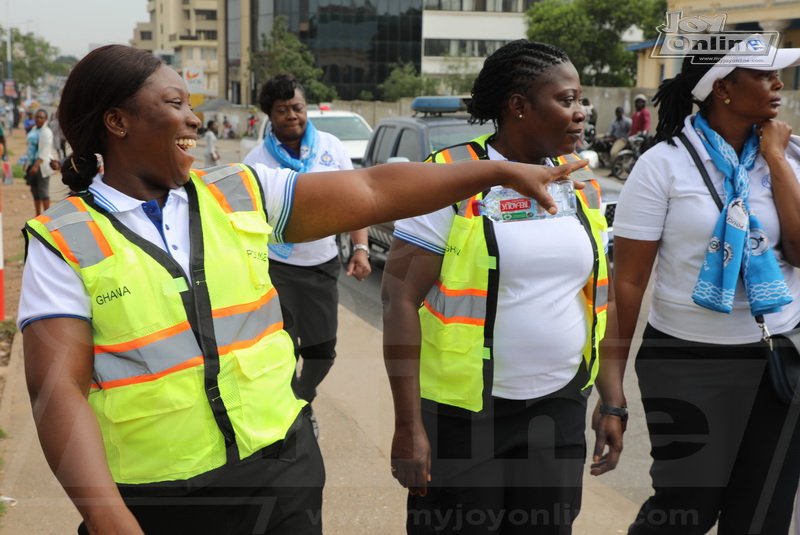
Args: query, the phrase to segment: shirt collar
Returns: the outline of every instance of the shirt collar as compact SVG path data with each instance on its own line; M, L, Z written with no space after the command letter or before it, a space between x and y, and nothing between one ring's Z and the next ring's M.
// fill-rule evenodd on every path
M133 198L106 184L103 180L103 175L97 174L88 190L93 194L96 203L108 211L114 213L118 213L127 212L141 207L143 201ZM167 202L176 202L179 200L183 202L188 202L188 196L184 188L182 187L170 191Z

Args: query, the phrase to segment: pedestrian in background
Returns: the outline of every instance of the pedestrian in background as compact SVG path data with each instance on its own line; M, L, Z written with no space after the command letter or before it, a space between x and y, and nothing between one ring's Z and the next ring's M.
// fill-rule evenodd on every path
M341 267L335 237L329 237L305 243L271 245L269 252L271 277L281 297L287 329L295 345L295 355L302 358L302 368L294 383L296 395L310 403L316 396L316 389L334 364L338 321L338 280ZM322 172L353 169L352 163L341 141L331 134L317 130L307 116L307 104L303 88L292 74L280 73L267 80L262 87L259 98L259 105L270 121L263 143L253 149L243 160L248 165L260 163L274 169L288 168L298 172ZM369 260L368 232L366 228L350 232L353 253L349 261L346 274L362 281L372 272Z
M604 138L604 142L612 144L609 149L610 161L612 165L620 151L624 149L628 144L628 137L631 132L631 119L624 115L624 109L619 105L615 110L615 118L611 125L610 129Z
M205 143L204 156L204 167L209 168L217 165L220 159L216 146L218 128L215 120L209 120L207 123L207 128L203 138Z
M28 110L24 113L26 117L23 122L23 127L28 134L35 125L36 121L35 120L34 113L32 110Z
M149 52L122 45L109 45L93 50L74 66L63 89L59 110L60 123L73 151L62 167L63 181L75 193L26 225L28 241L18 320L23 337L26 378L41 445L52 470L84 518L78 534L174 535L178 533L320 535L324 467L303 401L296 398L290 385L296 364L290 338L282 327L279 298L268 274L267 243L295 243L436 209L500 182L532 196L553 212L556 205L544 189L551 181L577 169L582 162L553 169L507 162L457 163L443 170L419 162L324 174L235 164L208 173L190 169L200 121L191 111L189 95L181 76ZM97 173L102 158L105 173Z
M634 99L635 110L631 117L630 135L633 136L641 133L648 134L651 127L651 118L650 113L646 106L647 98L644 94L638 94Z
M53 133L46 123L48 115L44 109L38 109L35 114L34 120L35 124L27 133L27 144L25 178L26 183L30 188L35 207L35 212L37 216L50 207L49 178L54 172L50 162L57 160L53 143Z
M653 495L643 504L628 534L706 534L716 523L720 534L787 534L800 470L800 427L788 406L776 396L766 369L766 350L754 317L763 314L770 333L784 333L800 324L800 280L794 267L800 266L800 150L789 126L777 120L783 85L777 70L800 63L800 49L779 50L772 66L752 67L752 55L737 56L738 49L705 63L688 54L677 77L662 82L653 100L658 107L657 144L638 159L619 198L614 225L615 284L621 344L629 348L654 263L655 271L647 323L636 359L636 370L651 441ZM709 187L720 197L723 207L718 209ZM757 35L742 40L742 44L764 39ZM700 110L692 115L694 101ZM704 184L704 173L713 185Z
M587 400L596 376L604 409L598 420L591 473L598 476L616 467L621 450L627 412L622 383L624 364L600 344L607 330L616 333L613 295L609 295L605 224L596 193L593 201L580 197L577 216L503 223L476 214L473 207L482 194L424 216L398 221L383 277L384 327L384 355L395 406L395 428L391 457L392 473L408 489L407 528L408 534L567 534L580 509L586 452L585 431ZM497 132L435 153L428 159L438 163L467 159L512 160L530 164L555 165L575 150L585 116L580 103L581 87L578 73L563 50L546 44L519 40L503 46L487 58L473 86L469 108L473 121L496 123Z
M592 105L589 98L585 97L581 99L581 103L583 110L584 114L586 117L586 123L593 125L596 125L597 116L597 112L594 105Z

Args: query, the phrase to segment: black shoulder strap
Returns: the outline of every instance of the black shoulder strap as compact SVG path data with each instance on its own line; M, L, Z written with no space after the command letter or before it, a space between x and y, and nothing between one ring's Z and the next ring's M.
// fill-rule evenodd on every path
M680 132L678 137L687 149L698 169L707 187L719 210L722 211L723 205L722 201L719 196L701 159L698 153L684 133Z

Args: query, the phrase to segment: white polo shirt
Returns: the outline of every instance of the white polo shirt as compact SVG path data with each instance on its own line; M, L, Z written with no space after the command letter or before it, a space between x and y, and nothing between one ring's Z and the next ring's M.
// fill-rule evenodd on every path
M493 223L499 252L499 290L494 331L494 372L492 395L507 399L533 399L553 392L563 387L574 378L582 358L582 349L586 341L588 329L585 311L586 301L582 291L592 272L594 254L588 234L576 216L543 220ZM398 238L435 253L443 255L456 212L451 206L429 214L396 222L394 235ZM505 160L496 150L488 146L490 160Z
M743 285L739 282L731 315L715 312L696 305L691 298L708 246L720 213L691 156L680 141L674 146L662 141L639 158L622 190L615 215L614 230L616 236L643 241L660 241L652 289L649 323L662 332L682 339L706 343L725 344L740 344L758 342L761 334L751 314ZM768 164L759 154L751 171L749 204L752 211L758 218L773 246L780 241L780 227L772 193ZM800 281L794 268L786 262L780 249L774 248L779 265L794 300L780 312L766 315L765 320L771 333L779 333L793 328L800 320ZM700 156L719 195L724 201L723 174L716 168L687 116L683 131ZM787 155L787 162L800 177L800 161Z
M51 317L75 317L91 320L91 305L82 280L72 268L37 239L30 239L23 276L17 323L20 330L33 320ZM98 205L115 215L121 223L138 235L169 253L181 266L186 274L190 277L189 261L190 257L188 199L184 188L172 189L161 211L162 221L160 230L146 211L152 212L152 205L126 195L104 183L102 175L97 175L89 189ZM261 165L255 165L256 174L264 189L266 210L269 224L274 228L269 242L280 243L291 211L297 174L290 170L273 170Z
M337 249L334 235L318 240L295 244L285 244L270 246L269 259L293 265L304 266L312 266L321 264L330 260L337 256ZM318 130L319 138L319 144L315 160L308 172L322 172L353 169L352 163L344 147L339 139L329 133ZM274 169L280 168L279 162L273 158L262 142L250 151L242 162L249 165L260 163Z

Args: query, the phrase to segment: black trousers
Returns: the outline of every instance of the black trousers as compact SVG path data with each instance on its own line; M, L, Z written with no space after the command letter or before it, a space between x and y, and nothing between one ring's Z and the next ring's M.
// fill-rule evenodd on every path
M415 535L446 534L568 534L581 506L582 478L586 454L585 431L586 402L590 389L580 391L587 377L583 370L567 386L552 394L532 400L510 400L495 398L488 415L466 418L447 414L446 408L435 412L423 411L423 420L432 448L431 480L426 497L408 495L407 533Z
M285 328L294 342L296 356L303 358L303 366L300 376L292 383L297 397L311 402L316 395L316 388L322 381L332 366L336 354L335 349L338 324L338 278L341 266L337 257L330 261L314 266L296 266L270 260L270 277L278 292L284 317Z
M800 406L792 410L774 394L767 371L764 349L760 343L730 346L692 342L674 338L648 325L635 363L651 442L653 496L644 503L629 531L633 535L662 534L705 534L718 522L719 535L745 534L784 535L788 532L800 470L800 434L797 423Z
M325 474L322 458L306 410L301 416L303 420L296 433L285 440L282 448L265 458L258 453L232 466L226 467L212 483L178 496L166 491L159 496L141 497L142 492L137 488L138 497L125 496L126 489L121 489L126 503L147 535L322 535L321 505ZM83 522L78 529L78 535L89 535Z

